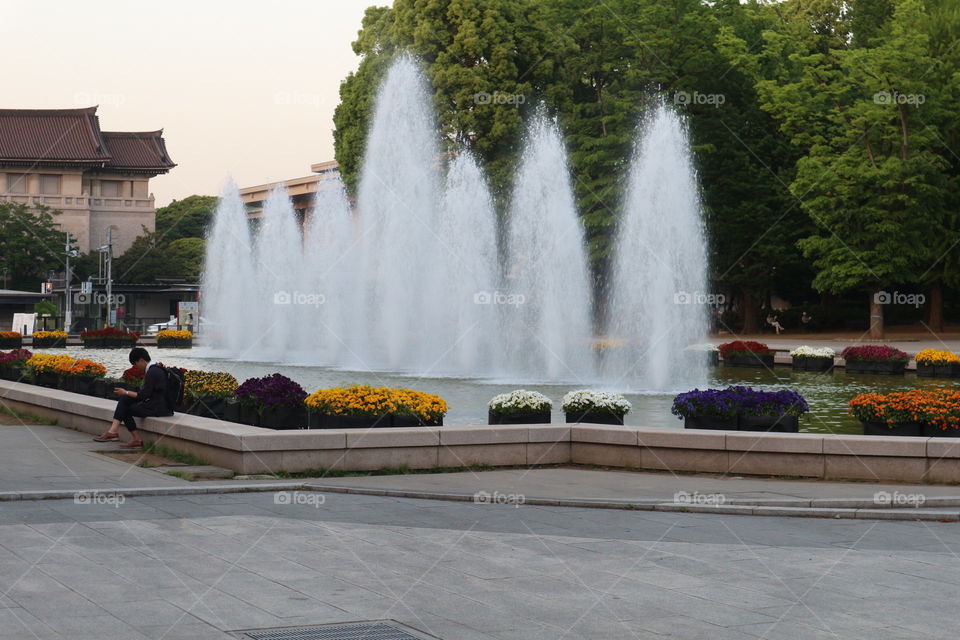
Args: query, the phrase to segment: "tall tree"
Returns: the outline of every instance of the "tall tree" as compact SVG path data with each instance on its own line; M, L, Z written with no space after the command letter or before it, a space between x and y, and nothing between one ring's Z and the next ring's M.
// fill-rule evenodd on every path
M43 206L30 208L23 204L0 203L0 277L7 287L12 289L39 290L39 285L46 279L49 272L64 269L66 234L55 227L55 218L61 213Z

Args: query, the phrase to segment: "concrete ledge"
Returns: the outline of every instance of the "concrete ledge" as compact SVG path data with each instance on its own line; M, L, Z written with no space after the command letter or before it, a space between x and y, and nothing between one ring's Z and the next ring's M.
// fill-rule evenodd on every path
M793 476L843 480L960 483L960 438L914 438L808 434L789 434L671 429L589 424L561 425L519 425L327 430L271 430L178 413L171 417L143 419L140 424L144 440L195 456L208 463L243 474L284 471L299 472L314 469L366 470L404 466L416 469L477 465L510 466L571 463L667 471L751 475ZM0 381L0 400L6 406L57 420L62 426L93 434L102 433L112 416L116 402L14 382ZM791 505L767 505L786 508Z

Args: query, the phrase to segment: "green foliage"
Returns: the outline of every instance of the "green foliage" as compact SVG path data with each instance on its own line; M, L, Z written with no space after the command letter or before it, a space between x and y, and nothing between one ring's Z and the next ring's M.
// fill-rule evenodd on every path
M63 269L66 234L56 229L55 221L60 212L44 207L28 208L25 204L0 203L0 276L7 277L7 288L38 291L41 282L45 281L49 272Z
M34 313L41 315L55 315L57 312L57 308L55 304L47 300L44 300L34 304Z
M182 200L174 200L169 205L156 209L156 230L167 243L183 238L203 238L205 234L219 199L213 196L192 195Z

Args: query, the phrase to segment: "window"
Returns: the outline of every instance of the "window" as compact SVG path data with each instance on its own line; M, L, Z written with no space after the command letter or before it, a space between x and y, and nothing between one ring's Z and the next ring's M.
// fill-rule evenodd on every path
M108 197L121 197L122 182L114 180L102 180L100 183L100 190L101 196Z
M27 193L27 174L7 173L6 190L7 193Z
M39 174L39 189L41 194L48 194L55 195L61 193L61 176L56 174Z

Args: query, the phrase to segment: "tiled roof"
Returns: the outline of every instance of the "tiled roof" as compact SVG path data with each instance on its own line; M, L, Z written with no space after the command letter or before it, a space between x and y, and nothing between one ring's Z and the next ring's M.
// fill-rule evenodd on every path
M167 170L175 166L168 154L162 136L162 130L150 132L103 132L102 136L105 141L111 157L107 167L121 169L140 169Z
M42 162L72 162L102 164L110 158L100 133L96 107L80 109L48 110L0 109L0 160Z
M0 109L0 162L81 165L131 171L165 172L175 166L167 152L161 131L145 132L101 132L97 115L97 106L87 108L54 110Z

